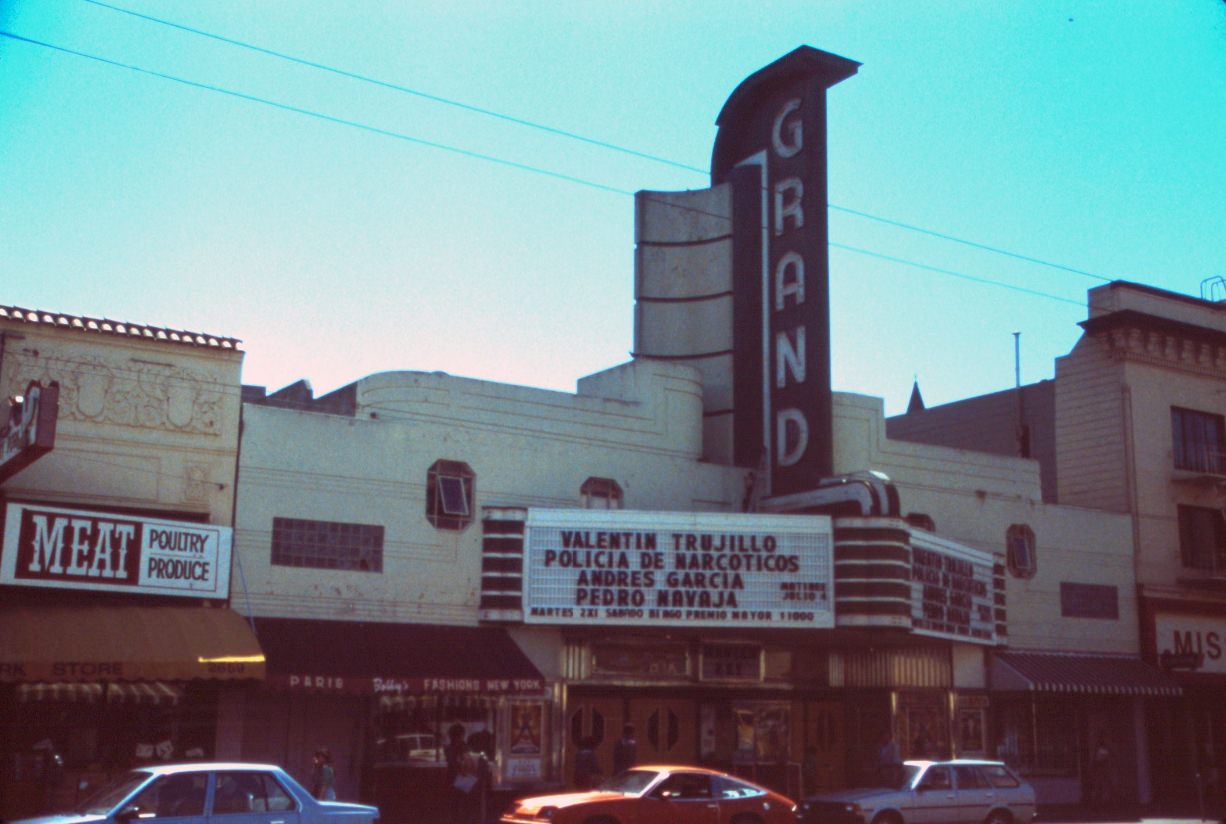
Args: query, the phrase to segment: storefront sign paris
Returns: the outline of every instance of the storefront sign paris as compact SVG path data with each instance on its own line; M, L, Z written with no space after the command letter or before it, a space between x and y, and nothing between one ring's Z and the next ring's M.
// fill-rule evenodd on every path
M524 619L526 623L643 626L781 626L832 628L832 523L826 516L809 516L530 509L525 538Z
M912 532L912 628L915 633L957 640L995 643L997 639L994 609L996 594L994 589L993 556L989 553L970 548L923 533Z
M108 590L142 594L224 599L228 597L232 531L228 527L11 503L7 507L3 547L0 557L0 584L73 589Z
M1159 661L1194 665L1180 667L1200 673L1226 674L1226 618L1204 614L1157 613L1154 618L1155 628L1156 650Z

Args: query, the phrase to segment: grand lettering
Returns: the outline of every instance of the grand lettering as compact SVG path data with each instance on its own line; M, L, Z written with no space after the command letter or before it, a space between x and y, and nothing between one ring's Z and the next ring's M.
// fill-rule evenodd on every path
M767 333L773 352L773 396L778 400L782 391L794 388L803 392L810 374L807 361L807 330L803 314L797 311L806 303L806 261L802 254L789 246L801 242L804 234L806 204L804 180L796 176L788 176L774 181L771 186L771 229L776 241L771 251L770 285L772 294L770 327ZM811 427L806 413L799 406L772 402L774 419L773 457L775 466L785 468L800 464L808 451ZM804 128L801 99L792 97L781 106L773 121L771 135L771 153L778 161L786 161L800 154L804 146Z
M114 579L128 577L128 554L132 551L137 527L132 523L34 513L29 517L32 528L28 558L24 572L31 577L66 576Z

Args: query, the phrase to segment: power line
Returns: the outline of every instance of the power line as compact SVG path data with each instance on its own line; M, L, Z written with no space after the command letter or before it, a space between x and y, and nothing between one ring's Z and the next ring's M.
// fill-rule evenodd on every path
M1061 297L1037 290L1009 284L1003 282L936 267L910 260L830 241L828 246L851 252L958 278L987 285L991 285L1049 299L1072 304L1080 307L1084 306L1084 302Z
M841 206L828 203L828 208L878 222L933 236L938 238L1021 260L1028 262L1061 270L1106 282L1112 282L1113 279L1093 273L1013 252L996 247L960 238L943 233Z
M0 36L84 58L196 88L214 92L299 114L468 157L539 174L584 186L614 193L633 196L632 192L563 173L465 149L346 119L201 82L191 80L94 55L7 32L0 32Z
M632 156L708 176L709 170L619 145L419 90L268 48L120 7L98 0L82 0L92 5L290 62L411 95L434 102L502 120ZM848 214L1038 265L1052 268L1105 282L1112 282L1113 278L956 236L828 202L828 208Z
M205 83L198 82L7 32L0 32L0 36L158 78L256 103L424 146L537 174L616 194L633 197L635 192L566 174L481 153L330 115ZM998 286L1054 300L1082 305L1080 301L1075 301L1047 293L923 264L906 259L830 242L830 246L971 281ZM729 221L729 216L700 209L668 200L657 200L661 205Z
M569 131L520 118L416 89L281 52L271 49L105 3L100 0L82 0L90 4L249 50L290 62L414 96L434 102L491 117L625 154L690 171L706 174L706 170Z

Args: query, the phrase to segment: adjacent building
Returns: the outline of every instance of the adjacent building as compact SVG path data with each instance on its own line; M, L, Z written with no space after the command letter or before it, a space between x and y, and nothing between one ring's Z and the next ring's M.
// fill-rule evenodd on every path
M1226 716L1222 708L1226 676L1222 639L1226 626L1226 528L1222 493L1226 487L1223 430L1226 408L1226 305L1124 281L1091 289L1081 338L1070 353L1056 360L1054 379L1004 392L910 412L886 422L891 437L1013 454L1028 446L1042 467L1045 500L1118 513L1131 520L1131 557L1136 579L1140 651L1147 663L1164 668L1180 686L1182 701L1152 705L1146 716L1154 785L1175 797L1192 795L1196 778L1211 784L1226 765ZM1094 609L1085 594L1068 593L1069 608Z
M148 760L242 755L233 709L235 695L264 676L263 656L248 623L229 607L241 358L235 339L82 316L0 306L0 397L8 399L0 458L0 515L3 533L0 581L0 817L14 818L78 800L108 773Z

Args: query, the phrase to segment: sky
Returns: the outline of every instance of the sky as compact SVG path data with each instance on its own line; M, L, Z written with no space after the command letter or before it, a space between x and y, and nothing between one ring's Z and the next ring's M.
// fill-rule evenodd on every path
M244 383L276 389L303 378L320 394L382 370L430 371L571 392L579 378L628 361L633 346L634 192L706 188L717 113L742 79L803 44L862 63L858 73L827 93L833 389L882 397L888 415L904 411L915 379L928 406L1014 386L1016 349L1023 383L1046 379L1077 340L1088 289L1119 278L1195 296L1225 297L1226 215L1226 6L1222 0L1102 0L693 2L266 0L0 0L0 303L240 338Z

